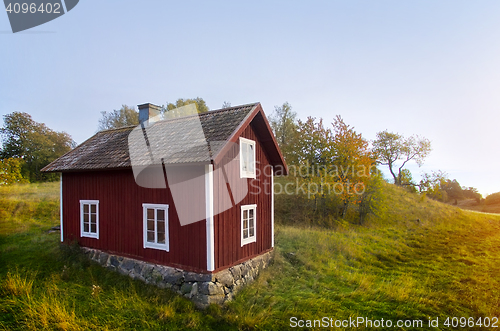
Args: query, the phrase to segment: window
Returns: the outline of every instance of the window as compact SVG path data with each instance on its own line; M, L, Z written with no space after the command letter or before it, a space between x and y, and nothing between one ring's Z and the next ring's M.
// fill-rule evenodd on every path
M81 230L81 237L87 237L99 239L99 200L80 200L80 208Z
M241 206L241 246L244 246L246 244L251 243L256 241L256 204L250 205Z
M240 137L240 178L256 178L255 163L255 141L243 138Z
M164 204L143 204L144 238L144 248L151 248L169 251L168 217L168 205Z

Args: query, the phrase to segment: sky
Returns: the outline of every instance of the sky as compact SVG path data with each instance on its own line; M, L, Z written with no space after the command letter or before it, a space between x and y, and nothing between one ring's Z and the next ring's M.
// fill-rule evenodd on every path
M377 132L387 130L407 136L417 134L431 140L433 150L421 168L413 164L410 169L417 180L421 173L442 170L462 185L476 187L483 196L500 191L500 155L497 141L500 119L500 1L427 0L259 1L175 1L81 0L73 10L54 20L34 28L13 34L6 13L0 13L0 116L16 111L29 113L35 121L45 123L50 129L68 132L78 144L96 133L101 112L149 102L160 105L182 98L202 97L211 109L219 109L225 100L233 105L261 102L268 117L277 106L289 101L300 120L312 116L330 123L337 114L368 140L374 140Z

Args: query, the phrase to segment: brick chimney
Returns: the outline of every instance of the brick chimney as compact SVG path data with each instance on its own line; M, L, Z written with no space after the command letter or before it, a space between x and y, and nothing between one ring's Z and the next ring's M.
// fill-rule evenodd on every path
M146 126L155 122L159 120L160 119L161 107L158 106L150 103L146 103L137 106L139 110L139 123L142 124L144 123L145 127Z

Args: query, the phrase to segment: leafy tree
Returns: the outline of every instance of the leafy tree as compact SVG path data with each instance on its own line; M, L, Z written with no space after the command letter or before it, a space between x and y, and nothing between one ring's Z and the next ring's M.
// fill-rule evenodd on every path
M429 140L425 138L417 136L411 136L405 139L401 134L389 132L386 130L377 133L377 139L373 141L373 151L376 156L379 163L383 165L387 165L396 185L402 185L403 169L409 161L413 160L420 166L422 165L424 160L431 151L431 144ZM398 168L397 161L402 161Z
M298 134L299 138L295 147L299 169L299 176L303 178L308 182L307 187L309 188L308 197L313 198L323 206L325 199L337 201L337 216L344 218L348 208L352 204L356 204L361 202L363 194L371 176L370 172L374 162L368 147L368 142L350 126L345 123L341 117L337 116L332 124L332 129L324 127L322 119L318 121L311 117L304 122L298 120Z
M331 146L332 165L335 166L332 173L338 188L338 184L342 184L342 192L340 196L342 202L341 217L344 218L348 207L350 203L356 204L362 202L362 196L365 191L371 176L371 171L374 160L370 151L368 141L355 131L354 128L346 124L340 116L336 116L333 123L333 140Z
M447 197L447 201L453 200L457 201L458 200L463 200L464 196L462 188L456 179L451 180L449 179L445 179L447 180L441 182L441 186L440 189L445 192Z
M324 170L329 165L328 161L331 161L328 155L332 138L332 133L330 129L324 127L322 118L317 123L315 118L309 116L305 122L298 120L296 135L291 143L284 138L285 144L290 143L290 149L288 153L288 158L292 159L294 164L302 168L306 169L307 176L312 176L317 175L318 171ZM278 136L278 141L283 140L281 136Z
M383 218L386 214L388 209L386 201L387 200L387 196L384 191L384 182L381 172L376 168L372 168L372 172L367 184L358 204L359 224L362 225L365 221L368 215L374 215L379 218Z
M114 110L110 112L102 111L101 113L102 117L99 120L98 129L99 131L112 129L139 124L138 113L133 107L124 105L118 110Z
M282 106L275 106L274 112L269 118L270 124L285 159L290 164L294 164L298 161L296 152L296 148L298 133L298 126L296 122L296 114L292 109L291 105L286 101Z
M418 186L421 193L423 193L427 196L433 199L445 202L448 200L448 195L446 191L441 189L449 179L448 180L448 176L444 171L438 170L440 171L433 171L430 173L424 173L420 182Z
M35 122L28 113L13 112L4 116L4 125L0 130L2 137L2 143L1 158L21 158L26 162L23 166L23 175L27 177L31 181L37 181L47 179L51 179L54 175L41 174L40 169L73 148L75 144L70 135L64 132L57 132L50 129L44 124Z
M417 185L414 182L413 177L411 173L408 169L402 169L401 174L401 186L403 186L407 189L406 190L412 193L416 193L418 192L416 188Z
M463 195L465 199L472 199L476 200L477 203L480 203L482 196L475 187L462 187L462 189Z
M500 204L500 192L495 192L497 193L490 194L487 196L486 197L484 203L487 205Z
M18 183L25 183L29 181L23 176L22 172L22 168L25 163L23 159L19 158L8 158L4 159L0 159L0 185L8 185Z
M197 112L200 113L204 113L209 111L209 109L205 102L202 98L198 97L196 98L192 99L188 99L178 98L174 105L174 103L167 103L167 105L162 107L164 112L167 112L180 107L190 104L196 104Z

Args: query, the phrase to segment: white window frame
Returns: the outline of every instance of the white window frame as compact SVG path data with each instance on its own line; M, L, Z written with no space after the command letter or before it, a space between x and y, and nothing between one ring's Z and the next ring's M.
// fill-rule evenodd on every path
M256 145L255 141L241 137L239 139L240 152L239 150L240 162L240 178L256 178L256 150L255 152ZM250 161L248 158L249 154L244 154L244 146L248 146L249 145L253 146L252 151L253 149L253 171L247 170L249 169L244 169L244 163L246 159L248 165L249 163L250 165Z
M90 238L99 239L99 200L80 200L80 236L82 237L86 237ZM84 207L85 205L89 205L89 217L91 213L91 205L95 205L96 207L96 232L91 232L91 227L90 216L89 219L89 231L84 231Z
M169 217L168 213L169 205L167 204L161 204L143 203L143 247L146 248L156 249L160 250L169 251ZM157 215L157 210L164 210L165 214L165 244L158 243ZM147 212L148 209L154 209L155 211L154 215L155 219L155 242L153 243L147 240L148 225Z
M241 226L241 245L242 247L247 244L254 242L256 242L257 232L257 215L256 211L257 207L256 203L251 205L242 205L241 208L241 216L240 220ZM244 238L244 211L248 211L253 210L254 233L254 235L250 237L250 232L247 238ZM248 231L250 228L249 223L248 225Z

